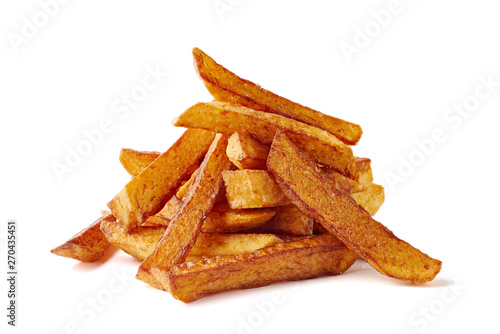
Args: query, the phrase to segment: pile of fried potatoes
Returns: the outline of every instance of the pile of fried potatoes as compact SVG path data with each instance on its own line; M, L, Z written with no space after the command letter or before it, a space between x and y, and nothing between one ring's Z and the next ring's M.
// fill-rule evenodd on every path
M360 257L381 273L394 278L415 283L431 282L441 269L441 261L432 258L397 237L386 227L372 218L384 201L384 187L373 183L370 159L353 156L351 145L355 145L363 134L360 126L319 112L288 100L232 73L196 47L193 52L196 71L215 100L207 103L198 103L189 108L173 121L173 125L187 128L183 135L164 153L121 149L119 161L132 178L110 202L100 218L66 242L51 251L55 254L88 262L98 260L112 244L141 261L136 277L154 287L171 293L173 297L184 302L191 302L204 296L228 290L262 286L281 281L298 280L343 273Z

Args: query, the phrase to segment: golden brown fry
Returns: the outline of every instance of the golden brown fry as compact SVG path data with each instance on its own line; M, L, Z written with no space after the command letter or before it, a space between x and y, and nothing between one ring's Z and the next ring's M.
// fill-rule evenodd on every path
M398 238L384 226L371 218L368 212L361 207L348 195L341 194L323 174L317 165L305 154L298 149L282 132L278 132L272 144L267 163L268 169L273 173L277 182L290 200L306 214L319 222L330 232L339 238L349 247L354 250L374 268L387 276L416 283L422 283L432 280L441 269L441 261L432 258Z
M188 129L180 138L169 150L162 154L145 169L128 183L115 197L108 205L114 215L124 226L129 231L134 229L162 209L175 192L186 173L203 158L214 137L213 133L208 131L193 129Z
M161 153L160 152L146 151L139 151L131 149L122 148L120 152L119 160L126 171L132 176L136 176L158 157Z
M287 205L274 208L276 211L276 215L269 221L253 230L254 231L264 233L274 233L278 234L283 233L301 236L313 235L313 226L314 220L307 216L294 205Z
M226 195L229 206L234 209L244 209L272 207L291 204L274 180L273 176L267 170L250 170L246 169L244 170L227 171L223 172L224 183L226 188Z
M214 208L209 212L202 225L202 231L205 232L233 233L247 230L263 224L270 220L275 214L275 210L269 209L231 209L226 202L214 206Z
M153 275L160 281L166 290L170 291L175 298L187 303L198 299L204 296L228 290L264 286L275 282L299 280L328 275L336 275L344 272L353 264L357 257L356 253L350 250L332 235L326 235L305 238L295 241L285 242L261 249L249 254L239 255L227 255L219 256L196 263L185 263L172 267L169 272L158 268L152 270Z
M156 246L152 254L144 260L140 267L136 277L141 280L157 288L161 289L162 287L150 273L151 268L155 267L167 269L173 265L183 262L187 254L195 243L200 232L203 220L206 215L213 207L217 193L223 181L222 176L222 172L232 167L232 164L227 157L226 153L227 141L227 137L221 134L217 134L196 174L195 180L192 186L193 191L189 193L188 197L184 199L184 204L180 210L174 217L164 234Z
M141 226L168 226L176 213L181 209L183 203L180 199L173 195L163 208L163 209L153 216L150 216Z
M291 101L264 89L250 81L241 78L217 63L210 57L198 48L194 48L193 52L195 67L198 74L211 94L219 101L230 102L240 104L253 109L278 114L284 116L315 126L330 132L345 143L353 145L357 143L362 135L362 131L359 125L333 117Z
M259 111L244 107L216 101L208 103L198 103L186 110L173 122L175 126L181 126L191 128L201 128L230 135L236 132L241 132L245 131L251 134L264 144L270 144L277 130L281 130L300 148L304 150L322 165L330 166L338 172L355 180L358 175L356 161L349 146L343 143L331 134L321 129L282 116Z
M206 258L224 254L237 254L249 253L261 248L273 245L282 241L280 238L272 234L235 234L213 233L205 233L201 232L195 243L186 257L186 261L198 261ZM165 232L166 227L160 226L139 227L132 232L127 232L118 221L103 221L100 228L110 243L116 246L132 256L142 261L148 257L153 251L156 245Z
M229 137L227 150L227 154L230 160L240 169L266 169L266 162L270 147L261 143L245 132L236 132Z
M385 195L384 188L380 185L372 183L372 184L368 189L364 191L351 194L351 197L355 200L357 204L364 208L371 216L375 215L382 205L385 199Z
M109 248L110 244L100 229L101 222L114 220L114 216L108 212L94 222L89 226L78 233L63 244L51 250L52 253L57 255L74 259L85 262L92 262L98 260L106 251Z

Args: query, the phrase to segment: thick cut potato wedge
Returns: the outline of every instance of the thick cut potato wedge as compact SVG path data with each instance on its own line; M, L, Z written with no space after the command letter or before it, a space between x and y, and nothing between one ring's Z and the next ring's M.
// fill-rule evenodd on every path
M282 233L302 236L313 235L313 228L314 220L307 216L294 205L287 205L274 208L276 215L269 221L253 230L262 233L274 233L278 234Z
M277 114L291 118L320 128L330 132L345 143L352 145L358 142L362 134L362 130L359 125L333 117L291 101L264 89L250 81L241 78L236 75L217 63L210 57L198 48L194 48L193 52L195 68L198 74L203 81L206 87L216 100L240 104L253 109Z
M109 248L110 244L103 233L101 232L100 227L101 222L114 220L114 216L108 212L94 222L89 226L78 233L63 244L51 250L53 254L74 259L85 262L93 262L101 258L108 248Z
M184 204L177 214L173 218L164 234L156 246L152 254L146 258L139 268L136 278L137 278L157 288L162 289L162 287L150 273L151 268L155 267L166 269L176 264L183 262L188 253L195 243L200 232L203 220L207 214L213 207L217 194L223 181L222 176L222 172L233 167L226 154L227 142L227 137L221 134L217 134L196 174L196 177L191 187L194 190L183 200Z
M227 171L223 172L224 183L226 188L226 196L229 206L234 209L246 209L272 207L290 204L288 199L274 180L273 176L267 170L252 170L247 169L243 170Z
M272 144L267 163L268 169L273 173L277 182L290 200L306 214L319 222L330 232L344 242L347 246L355 251L373 267L381 273L391 277L416 283L422 283L432 280L441 269L442 262L432 258L398 238L384 226L371 218L370 214L355 202L350 196L340 193L324 175L314 161L296 147L282 132L278 132Z
M141 226L168 226L175 215L181 208L183 204L182 200L181 200L174 195L158 213L154 215L149 217Z
M222 203L214 206L214 207L208 214L203 223L202 228L203 232L233 233L247 230L263 224L270 220L275 215L276 211L273 209L231 209L227 203Z
M270 147L261 143L250 135L244 132L237 132L230 136L228 141L227 154L230 160L240 169L266 169L266 162Z
M108 205L114 215L128 230L132 230L139 226L151 216L155 214L162 209L175 192L186 173L203 158L215 135L211 132L195 129L188 129L172 147L160 156L149 165L139 174L130 181L124 188Z
M194 245L191 249L186 257L186 261L196 262L206 258L226 254L232 254L249 253L261 248L273 245L283 241L280 238L272 234L236 234L214 233L205 233L201 232ZM165 226L147 227L142 226L131 232L127 232L118 221L103 221L100 228L111 244L121 249L130 255L142 261L148 257L153 251L156 245L166 230Z
M356 161L351 148L326 131L282 116L259 111L244 107L216 101L208 103L198 103L189 108L173 121L174 125L192 128L199 128L231 135L235 132L248 132L264 144L270 144L277 130L281 130L300 148L304 150L320 163L333 168L338 172L355 180L358 176Z
M162 153L151 151L139 151L131 149L122 148L120 152L119 158L120 162L126 171L132 176L136 176L158 157Z
M385 198L385 194L384 189L381 185L375 184L373 183L368 189L364 191L351 194L351 197L355 200L357 204L364 208L371 216L375 215L380 208L384 202Z
M264 286L275 282L299 280L343 273L354 263L357 257L356 253L350 250L332 235L326 235L305 238L295 241L285 242L261 249L249 254L217 256L197 263L185 263L172 267L170 271L154 268L152 273L175 298L187 303L209 295L228 290Z

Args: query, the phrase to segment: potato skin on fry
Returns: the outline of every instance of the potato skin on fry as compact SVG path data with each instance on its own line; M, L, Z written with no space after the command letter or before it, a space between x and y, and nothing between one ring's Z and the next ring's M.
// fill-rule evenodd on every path
M354 250L374 268L387 276L416 283L422 283L430 281L437 275L441 268L441 261L432 258L398 238L384 226L371 218L370 214L356 203L352 198L339 192L322 174L320 169L307 155L302 152L281 132L277 132L271 148L267 163L268 169L273 173L277 182L290 200L306 214L321 223L328 231L336 236L349 247Z
M250 81L241 78L217 63L210 57L198 48L194 48L193 53L195 68L199 76L203 81L206 87L215 99L220 101L236 103L253 109L285 116L323 129L331 133L347 144L353 145L358 142L362 134L362 130L359 125L327 115L289 100L262 88Z
M192 191L184 198L184 204L177 214L173 218L164 234L156 246L152 254L146 258L139 268L136 278L137 278L159 289L163 289L161 285L151 274L150 271L152 267L164 268L168 268L176 264L183 262L188 253L195 243L200 232L203 220L207 213L212 209L218 192L223 181L222 176L223 171L232 168L233 165L226 156L227 136L217 133L196 175L196 177L191 187Z
M156 268L152 269L152 273L175 298L187 303L211 294L233 289L239 289L263 286L280 281L292 281L343 273L354 263L357 257L356 253L350 250L332 235L327 234L319 236L305 238L295 241L286 242L261 249L249 254L217 256L197 263L187 262L172 267L170 272Z
M110 245L104 234L101 232L100 227L101 222L106 221L112 221L115 219L111 213L106 213L95 221L89 226L78 233L63 244L51 250L51 253L61 256L71 258L84 262L93 262L102 257Z

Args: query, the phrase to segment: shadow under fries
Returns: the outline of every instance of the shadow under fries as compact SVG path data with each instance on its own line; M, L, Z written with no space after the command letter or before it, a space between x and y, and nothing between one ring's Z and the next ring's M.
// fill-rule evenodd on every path
M74 270L81 271L81 272L90 271L96 269L102 265L110 259L119 249L119 248L112 245L110 245L110 246L106 251L102 257L97 260L93 262L82 262L78 261L73 267Z

